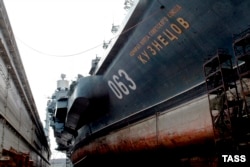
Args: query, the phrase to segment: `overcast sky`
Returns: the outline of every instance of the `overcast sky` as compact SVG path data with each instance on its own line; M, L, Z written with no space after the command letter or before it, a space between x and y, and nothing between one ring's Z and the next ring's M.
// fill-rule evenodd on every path
M87 76L91 66L91 60L97 56L101 56L105 53L102 47L103 41L107 41L114 36L111 32L112 24L119 25L125 16L124 3L125 0L4 0L5 5L18 47L29 82L36 104L41 120L44 124L45 116L45 111L48 97L52 95L56 88L57 81L62 73L67 75L65 79L74 80L78 73ZM52 158L58 158L63 155L54 151L56 145L53 138L51 138L51 148L53 152Z

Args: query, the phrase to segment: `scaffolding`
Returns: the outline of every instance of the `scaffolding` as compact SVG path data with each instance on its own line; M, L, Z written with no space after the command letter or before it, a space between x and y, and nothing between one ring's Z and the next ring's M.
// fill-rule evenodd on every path
M236 71L233 67L232 60L231 61L232 56L228 54L228 51L224 49L218 49L215 55L204 63L203 67L204 71L208 97L209 102L210 106L210 111L214 128L215 138L216 142L223 141L232 137L232 117L239 112L239 100L236 79L237 81L237 75Z
M233 46L236 60L239 78L241 90L241 96L244 101L244 115L249 116L250 98L250 53L250 28L247 29L239 34L235 35L234 34L234 39Z
M249 112L250 108L250 28L249 28L239 34L233 36L233 49L235 61L235 66L232 62L232 57L226 49L218 49L214 55L203 64L203 67L205 79L210 110L214 132L216 149L220 152L230 151L249 150L250 146L250 116Z

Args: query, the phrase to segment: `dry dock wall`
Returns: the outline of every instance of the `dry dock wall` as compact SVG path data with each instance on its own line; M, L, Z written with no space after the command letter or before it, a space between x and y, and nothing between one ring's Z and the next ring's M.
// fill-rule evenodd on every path
M7 14L2 0L0 0L0 164L11 165L9 164L15 163L19 166L39 166L46 167L50 165L49 160L51 153L47 139L44 132L42 124L40 120L36 106L22 62Z

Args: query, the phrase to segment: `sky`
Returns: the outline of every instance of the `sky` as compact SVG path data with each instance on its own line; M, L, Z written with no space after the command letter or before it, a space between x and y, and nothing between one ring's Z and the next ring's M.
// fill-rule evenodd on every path
M87 76L91 67L91 60L97 56L102 57L106 51L102 48L103 40L108 41L117 34L112 34L111 31L112 24L116 25L120 25L126 13L124 9L124 0L4 0L4 2L18 48L25 70L35 101L41 121L43 124L46 116L46 107L48 98L53 94L57 86L57 82L60 78L61 74L65 74L69 81L75 80L78 74ZM52 129L50 129L52 158L60 158L65 155L54 150L57 146L54 140Z

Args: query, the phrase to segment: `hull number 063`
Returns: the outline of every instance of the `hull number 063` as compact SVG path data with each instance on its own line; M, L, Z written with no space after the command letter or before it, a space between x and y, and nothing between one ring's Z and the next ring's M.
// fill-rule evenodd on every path
M130 78L130 77L124 70L120 69L119 71L118 69L118 75L113 75L112 80L108 80L108 84L110 88L115 95L118 99L122 99L124 95L129 95L131 90L136 90L136 85L132 78Z

